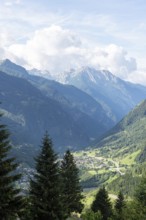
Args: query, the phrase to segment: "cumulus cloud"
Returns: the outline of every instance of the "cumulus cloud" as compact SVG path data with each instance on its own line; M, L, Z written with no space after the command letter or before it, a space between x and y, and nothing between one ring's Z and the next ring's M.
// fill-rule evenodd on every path
M141 68L136 71L132 72L129 74L128 75L126 79L128 81L138 84L146 85L146 69Z
M67 69L74 65L74 66L79 65L80 62L82 57L80 49L81 49L82 45L82 43L80 39L73 33L69 30L65 30L58 26L53 25L52 27L41 29L43 30L36 31L33 37L24 44L15 44L9 47L9 51L19 57L23 59L28 66L37 68L42 69L48 69L53 72L60 71Z
M7 54L14 55L12 60L22 65L25 65L26 68L31 68L46 69L55 74L56 73L62 72L71 68L75 68L88 65L93 66L99 69L105 69L110 71L120 77L126 79L128 76L128 74L137 69L136 60L133 58L129 57L127 53L122 47L112 44L105 47L96 46L89 46L90 44L87 45L84 40L80 38L77 34L67 29L64 29L59 26L54 25L47 28L44 28L36 31L32 37L24 43L18 44L14 44L7 48Z
M121 47L113 44L112 44L102 49L95 49L94 56L93 54L93 59L91 59L91 62L96 65L96 64L100 65L100 69L106 69L110 71L116 75L122 78L127 78L128 74L131 72L135 71L137 68L136 60L133 58L128 56L127 52Z

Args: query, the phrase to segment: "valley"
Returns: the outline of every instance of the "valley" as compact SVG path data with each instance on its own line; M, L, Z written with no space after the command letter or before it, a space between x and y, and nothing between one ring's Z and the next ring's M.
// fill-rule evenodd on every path
M121 166L119 166L119 161L115 161L111 158L105 158L100 156L100 151L98 150L96 151L83 151L76 153L74 153L74 157L77 164L80 170L86 169L91 170L99 170L99 171L104 168L108 170L111 170L112 172L116 172L120 174L120 175L124 175L124 174L121 170L124 168Z
M2 103L0 109L3 114L3 123L7 125L11 132L11 140L13 145L12 154L17 160L20 165L19 169L24 175L20 183L24 191L27 191L28 185L28 179L33 175L34 169L34 158L39 152L39 147L41 144L41 139L47 130L53 141L54 148L60 159L68 147L72 151L77 165L80 171L80 181L84 189L96 189L104 184L108 188L111 194L117 193L120 188L124 191L125 195L132 196L134 185L140 182L141 175L145 173L144 165L146 161L145 157L146 153L146 139L145 135L146 131L146 102L144 99L146 96L146 87L134 84L121 80L108 71L100 71L93 68L86 67L75 70L70 73L65 74L61 80L45 78L39 75L35 74L36 70L28 71L22 67L17 65L9 60L4 60L0 65L0 99ZM132 187L128 186L128 180Z
M146 220L146 63L145 59L146 13L146 1L114 0L93 1L81 0L70 1L66 0L43 1L15 0L0 0L0 124L0 220Z

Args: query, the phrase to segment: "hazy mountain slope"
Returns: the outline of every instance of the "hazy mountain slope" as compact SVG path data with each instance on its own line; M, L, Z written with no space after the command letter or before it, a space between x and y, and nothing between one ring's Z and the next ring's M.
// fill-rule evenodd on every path
M132 108L146 97L146 87L126 82L115 76L111 73L108 71L102 71L94 69L94 68L85 67L76 70L72 70L71 72L64 74L63 80L61 77L61 79L64 83L73 85L81 89L87 93L100 103L105 110L107 114L112 120L116 122L118 121L129 112Z
M60 103L65 107L69 108L73 111L77 110L78 111L83 113L93 120L93 125L95 122L99 125L101 133L102 133L109 129L114 125L113 121L109 118L107 116L102 106L89 95L81 90L73 86L69 85L64 85L52 80L47 80L43 78L38 76L34 76L30 75L29 77L31 78L30 82L38 88L46 95L51 98L54 99Z
M108 124L106 128L111 128L112 125L115 124L123 117L134 107L141 101L146 98L146 87L126 82L115 76L108 71L103 71L97 70L93 68L87 67L80 68L75 70L73 69L69 72L53 75L47 71L39 71L34 69L30 71L31 75L27 73L27 72L24 68L13 63L9 60L3 60L0 65L0 70L3 70L9 74L10 74L25 78L42 91L47 95L52 98L62 103L71 107L74 107L88 115L94 117L94 119L101 118L96 115L101 115L101 111L103 116L101 117L104 125ZM49 78L59 81L69 85L67 86L63 85L51 80L38 76L39 74ZM76 86L74 88L68 84ZM86 108L84 104L86 100ZM78 97L75 101L75 96ZM79 89L77 91L76 87Z
M22 67L22 66L15 64L8 59L4 59L6 60L1 60L0 63L0 69L1 71L9 74L10 75L18 77L28 78L28 74L29 75L25 68Z
M13 135L12 136L15 143L23 145L24 143L28 144L39 145L40 141L47 129L53 140L57 149L70 145L71 146L80 146L84 145L89 142L89 137L84 128L80 125L80 121L73 119L70 113L65 110L59 103L51 99L46 97L37 89L24 79L19 78L10 76L4 73L0 72L0 91L1 109L3 109L5 113L5 121L8 125Z
M7 74L17 76L21 78L24 78L37 88L42 91L43 94L60 103L63 108L66 108L66 111L70 110L69 111L73 118L80 121L81 126L86 127L86 130L91 138L92 139L93 139L97 136L99 137L101 134L113 126L113 123L111 119L106 116L105 112L99 103L96 101L90 96L89 95L73 86L65 85L59 83L52 80L48 80L42 77L28 74L26 70L24 68L13 63L9 60L3 60L5 61L1 62L0 69L4 70ZM88 126L87 124L88 121Z

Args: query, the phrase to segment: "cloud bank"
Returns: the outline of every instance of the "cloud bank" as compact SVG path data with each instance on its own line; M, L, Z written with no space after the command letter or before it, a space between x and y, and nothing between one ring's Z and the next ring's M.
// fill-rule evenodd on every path
M110 71L114 74L124 79L128 78L129 73L137 70L137 66L136 61L134 58L128 56L128 52L118 45L112 44L105 46L99 46L91 44L84 39L81 39L76 33L69 30L56 25L52 25L52 26L35 31L33 35L26 42L17 44L12 44L11 46L5 47L1 44L0 54L2 58L9 58L15 62L26 67L30 69L35 68L49 71L53 73L59 73L70 69L71 68L76 68L87 65L92 66L99 69L105 69Z

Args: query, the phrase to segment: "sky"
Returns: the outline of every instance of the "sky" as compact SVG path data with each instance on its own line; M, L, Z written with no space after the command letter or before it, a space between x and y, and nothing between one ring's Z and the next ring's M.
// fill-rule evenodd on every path
M125 80L146 85L146 1L144 0L87 0L0 0L0 60L7 58L16 63L23 66L28 69L36 68L42 70L47 70L54 74L59 74L72 68L77 68L88 65L97 69L109 70L115 75Z

